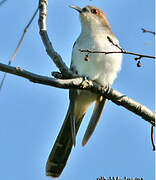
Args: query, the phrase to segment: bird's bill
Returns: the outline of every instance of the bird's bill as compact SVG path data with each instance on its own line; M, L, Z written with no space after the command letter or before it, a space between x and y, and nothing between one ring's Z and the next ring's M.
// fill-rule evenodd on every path
M76 10L80 13L82 12L82 8L81 8L77 6L68 6Z

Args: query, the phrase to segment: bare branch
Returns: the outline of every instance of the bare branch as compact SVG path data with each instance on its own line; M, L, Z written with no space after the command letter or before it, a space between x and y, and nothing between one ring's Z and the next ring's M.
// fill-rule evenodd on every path
M14 59L17 54L18 51L21 45L28 30L28 29L36 15L38 11L38 8L37 8L34 13L27 25L24 30L19 42L16 48L14 53L9 61L8 65L10 65Z
M153 131L154 127L152 125L151 130L151 140L153 148L153 152L154 151L156 150L156 145L154 139L154 132Z
M25 78L35 83L37 83L52 86L59 88L70 89L72 88L77 89L89 90L95 93L101 94L102 95L106 98L110 100L116 104L124 107L134 113L138 115L150 123L154 126L155 126L155 113L154 113L149 109L146 106L142 105L139 103L115 90L108 87L104 87L93 81L84 79L83 77L79 77L71 79L56 79L48 77L35 74L28 71L26 71L20 68L10 66L0 63L0 69L1 71L17 75Z
M143 28L141 30L144 32L142 33L147 33L145 32L150 33L152 33L150 34L156 35L156 32L147 30Z
M135 57L135 61L136 60L143 58L150 58L155 59L156 57L154 56L145 55L137 53L130 52L125 50L119 46L119 45L114 43L112 39L108 36L107 37L108 41L113 45L117 47L120 51L109 51L111 52L103 51L92 50L86 49L80 49L79 48L80 52L95 53L103 53L107 55L108 54L119 53L132 55L137 56L139 57Z
M15 58L22 43L28 30L28 29L36 15L38 11L38 8L37 8L34 13L27 25L24 30L19 42L18 43L18 44L13 54L8 63L8 65L12 65L11 64ZM0 84L0 92L1 90L6 77L7 73L5 73Z
M48 1L46 0L40 0L39 3L39 12L40 12L39 16L39 20L38 22L40 30L40 34L44 45L47 53L59 69L60 71L63 75L63 76L67 77L71 77L71 74L73 77L73 72L69 69L63 61L61 57L54 49L51 42L50 42L46 28L46 21L47 7Z
M4 2L5 4L6 0L2 0L1 2L0 0L0 6L2 6Z
M135 53L127 51L123 50L125 51L109 51L111 52L105 51L101 51L86 49L80 49L79 48L80 52L93 53L102 53L107 54L120 53L132 55L138 56L142 57L155 59L156 57L154 56L145 55L137 53Z

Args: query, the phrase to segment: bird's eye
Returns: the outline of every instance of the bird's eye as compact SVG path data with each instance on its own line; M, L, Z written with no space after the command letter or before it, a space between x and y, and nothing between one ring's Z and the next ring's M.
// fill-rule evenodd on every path
M91 9L91 11L93 14L97 14L98 12L98 10L94 8L95 9Z

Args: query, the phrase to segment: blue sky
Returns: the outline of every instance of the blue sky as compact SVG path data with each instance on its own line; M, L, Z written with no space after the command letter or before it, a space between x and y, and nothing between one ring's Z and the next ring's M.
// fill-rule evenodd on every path
M8 74L8 75L0 95L0 179L9 180L29 180L33 179L42 180L47 180L51 178L45 177L45 167L47 159L65 117L69 102L67 90L60 89L32 83L23 78ZM124 177L141 177L145 180L154 180L154 154L151 143L150 136L151 125L127 110L108 101L99 123L93 135L88 143L84 148L80 145L92 111L92 106L89 110L81 126L76 140L77 144L73 150L67 164L59 180L65 180L73 179L78 180L83 179L94 180L98 177L104 176L105 177L115 176ZM119 1L109 0L105 1L101 0L84 1L68 0L64 1L59 0L55 1L49 1L48 9L47 26L48 32L55 48L61 55L67 65L70 65L72 46L80 32L80 23L78 13L68 7L70 5L77 5L81 7L88 5L93 5L102 9L107 15L113 31L118 38L121 46L127 50L144 54L154 55L154 38L152 34L142 33L141 28L150 30L154 30L154 0L134 0ZM132 56L125 55L123 61L122 70L114 84L113 88L149 107L153 111L155 110L154 93L154 60L150 59L142 59L142 67L138 69ZM0 9L1 22L0 35L0 62L7 64L16 47L24 28L38 5L37 1L26 0L28 1L7 1ZM38 14L27 34L23 43L12 65L17 66L38 74L50 76L52 71L57 71L57 69L46 53L39 35L38 22ZM3 74L0 71L0 81Z

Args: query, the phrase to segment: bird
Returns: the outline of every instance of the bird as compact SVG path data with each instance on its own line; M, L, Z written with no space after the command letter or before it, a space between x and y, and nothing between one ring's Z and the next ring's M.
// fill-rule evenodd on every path
M70 68L72 72L81 76L89 79L98 83L103 86L107 86L111 87L113 83L116 78L118 73L121 69L122 63L122 54L120 53L105 54L99 53L95 53L85 54L79 51L82 49L89 49L93 50L110 52L115 51L120 51L116 46L112 45L116 43L119 47L119 41L113 33L110 25L106 15L103 11L96 7L92 6L86 6L82 8L75 6L69 6L78 12L80 16L81 27L81 31L79 36L73 45L71 63ZM76 136L81 123L87 111L89 106L95 102L93 112L87 128L82 141L82 146L85 146L93 132L99 120L104 107L106 103L106 99L100 95L87 90L83 90L69 89L69 97L70 101L68 111L60 131L57 137L54 145L48 159L46 166L46 175L53 177L59 177L63 170L66 165L68 158L73 147L76 143ZM112 44L108 39L108 38L114 43Z

